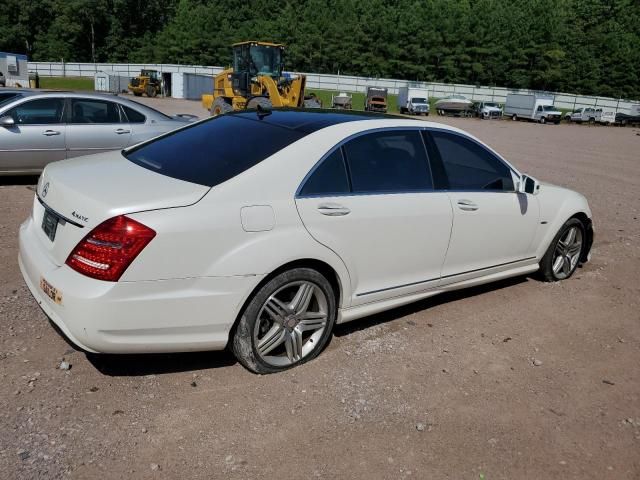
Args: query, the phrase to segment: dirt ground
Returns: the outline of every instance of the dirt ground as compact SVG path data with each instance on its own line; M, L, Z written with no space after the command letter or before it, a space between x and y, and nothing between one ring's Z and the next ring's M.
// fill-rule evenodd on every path
M17 264L17 226L29 215L36 178L3 178L0 182L0 477L4 479L188 478L201 479L359 478L376 479L640 479L640 135L638 129L568 125L550 125L428 117L463 128L487 142L524 171L546 181L576 189L586 195L594 212L596 235L592 261L567 282L548 284L526 277L434 298L337 328L331 343L316 361L283 374L267 376L251 375L226 352L148 356L90 356L73 349L54 329L24 286ZM169 113L205 113L197 102L142 99ZM72 365L68 372L57 368L63 358Z

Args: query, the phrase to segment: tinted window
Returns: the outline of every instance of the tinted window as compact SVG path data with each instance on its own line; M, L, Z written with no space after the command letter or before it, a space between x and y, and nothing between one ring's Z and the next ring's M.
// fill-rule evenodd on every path
M337 149L327 157L323 161L313 172L301 190L299 195L326 195L348 193L350 192L349 182L346 172L341 149Z
M250 168L285 147L303 137L304 134L287 128L271 125L267 123L234 115L225 115L169 134L127 152L126 157L133 162L143 167L174 178L208 186L214 186L229 179Z
M58 98L44 98L35 100L28 101L17 106L8 112L7 114L13 117L16 124L26 125L33 124L41 125L42 124L54 124L61 123L61 119L63 110L63 100Z
M87 99L72 99L71 118L69 123L76 124L107 124L120 123L119 109L115 103L107 101Z
M425 150L419 131L392 131L372 133L358 137L345 144L344 148L350 173L353 192L398 192L431 189L432 183Z
M129 123L143 123L146 121L146 117L142 114L135 110L129 107L122 105L124 106L122 106L124 110Z
M459 135L434 131L431 135L438 150L442 165L442 169L434 168L434 171L443 170L446 178L442 180L442 188L469 190L499 190L514 191L514 186L510 169L489 151L475 142Z

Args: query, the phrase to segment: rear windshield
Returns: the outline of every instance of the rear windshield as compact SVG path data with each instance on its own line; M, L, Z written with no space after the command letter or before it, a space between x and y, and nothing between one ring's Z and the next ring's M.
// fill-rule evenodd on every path
M232 115L224 115L180 130L124 153L129 160L145 168L170 177L211 187L221 183L245 171L285 147L303 137L305 134L288 128L254 119Z

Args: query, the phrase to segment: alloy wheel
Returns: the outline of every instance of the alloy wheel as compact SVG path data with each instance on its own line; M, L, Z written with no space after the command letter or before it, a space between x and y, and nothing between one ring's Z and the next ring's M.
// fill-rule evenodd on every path
M571 275L577 266L579 261L583 242L583 234L581 229L577 226L571 226L558 241L555 248L552 266L553 273L556 278L560 280L567 278Z
M320 287L314 283L306 280L291 282L281 287L268 297L259 311L253 334L253 344L257 355L266 363L272 366L287 366L300 361L314 351L320 344L320 340L327 326L328 318L328 304L326 296Z

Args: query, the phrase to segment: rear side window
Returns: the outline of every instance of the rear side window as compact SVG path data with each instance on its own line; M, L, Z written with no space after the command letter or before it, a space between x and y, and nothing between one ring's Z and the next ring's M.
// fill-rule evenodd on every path
M155 172L178 179L211 187L221 183L243 172L292 143L302 138L304 134L287 128L234 115L224 115L208 121L190 126L157 139L128 151L124 154L130 161Z
M350 192L349 182L341 150L339 147L325 159L311 175L304 185L300 192L301 196L318 195L346 194Z
M135 110L134 109L124 105L122 105L122 109L123 108L129 123L143 123L146 121L146 117L141 113Z
M63 100L59 98L43 98L25 102L10 110L7 114L13 118L16 124L25 125L62 124Z
M71 118L70 123L75 124L111 124L120 123L120 117L119 110L116 104L108 101L88 99L72 99Z
M444 178L439 178L440 188L456 190L481 190L514 191L514 186L510 168L489 151L475 142L459 135L434 130L431 134L438 152L442 168L434 168L435 173L443 170Z
M390 131L372 133L357 137L344 145L344 151L351 178L352 188L353 193L398 192L429 190L433 188L424 145L419 131L415 130L401 131L394 130Z

